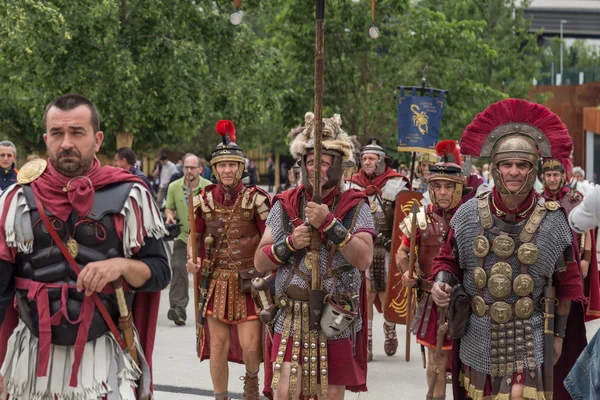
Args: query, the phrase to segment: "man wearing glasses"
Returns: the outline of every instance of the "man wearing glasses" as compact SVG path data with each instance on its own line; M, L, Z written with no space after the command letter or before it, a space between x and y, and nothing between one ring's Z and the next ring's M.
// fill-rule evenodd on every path
M166 207L165 211L166 219L166 224L175 224L177 216L182 224L179 235L174 241L171 261L172 273L172 279L169 293L170 307L167 317L179 326L186 324L186 308L189 302L189 296L188 292L189 284L188 272L186 268L187 256L187 240L190 228L188 217L188 208L186 192L187 187L192 186L194 196L203 188L212 183L200 176L200 159L193 154L186 154L182 160L183 177L172 182L167 193Z

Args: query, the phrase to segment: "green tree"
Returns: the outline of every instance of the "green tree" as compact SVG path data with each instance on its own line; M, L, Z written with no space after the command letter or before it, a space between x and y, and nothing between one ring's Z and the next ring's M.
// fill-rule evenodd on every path
M57 95L69 92L77 92L89 97L98 105L107 139L105 149L115 147L115 133L135 133L135 150L148 150L163 146L185 146L201 133L215 143L214 124L218 118L234 119L241 125L250 125L258 120L266 103L253 79L259 74L261 54L257 52L253 32L245 26L235 27L228 22L231 5L207 0L190 1L176 0L54 0L41 2L36 0L3 1L0 7L0 85L3 93L0 103L0 123L4 132L27 150L40 146L44 106Z
M465 17L458 18L458 11L444 6L447 2L423 2L413 5L407 1L381 0L377 2L377 23L382 34L378 40L371 40L367 34L370 23L370 1L329 0L326 5L325 22L325 76L324 115L341 112L344 128L351 134L357 135L363 144L369 136L379 136L391 151L396 149L396 85L419 85L424 66L429 65L428 85L450 90L442 128L442 137L458 138L469 121L488 104L509 96L525 97L533 77L538 73L536 35L529 35L527 22L520 13L509 23L502 21L506 13L513 13L511 8L494 17L492 33L490 38L489 22L483 14L467 18L468 8L461 9ZM281 68L273 77L271 85L280 95L280 119L285 131L301 122L305 112L311 110L313 102L314 56L314 3L298 0L273 0L263 5L253 27L269 48L277 50L282 58Z

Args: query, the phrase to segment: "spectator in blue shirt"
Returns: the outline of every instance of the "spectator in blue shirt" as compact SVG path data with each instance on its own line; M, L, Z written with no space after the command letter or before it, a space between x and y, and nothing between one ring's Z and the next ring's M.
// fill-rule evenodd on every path
M11 185L16 182L17 176L17 171L15 167L16 155L16 146L10 141L6 140L0 142L0 193L4 190Z
M152 186L149 181L145 174L136 166L136 156L132 149L128 147L122 147L117 150L114 156L114 166L128 170L133 174L141 178L144 182L148 188L151 194L154 195L154 190L153 192Z

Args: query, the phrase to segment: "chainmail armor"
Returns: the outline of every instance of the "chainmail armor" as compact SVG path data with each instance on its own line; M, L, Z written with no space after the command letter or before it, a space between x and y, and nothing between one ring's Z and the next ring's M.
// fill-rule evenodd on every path
M275 242L281 240L292 232L292 222L287 214L282 212L281 202L276 202L273 206L265 224L270 228ZM275 295L285 295L287 279L292 272L295 256L302 256L298 268L310 278L312 272L304 265L304 258L305 252L299 251L292 256L285 265L278 268L275 283ZM338 276L334 293L359 293L362 282L361 272L354 268ZM332 243L328 240L327 245L321 247L320 254L320 269L324 290L329 294L335 278L325 276L327 260ZM362 202L352 233L359 229L375 229L369 206ZM331 268L332 272L343 266L350 265L337 249L332 259ZM275 317L275 332L283 334L285 311L279 308ZM342 224L349 230L357 207L353 207L342 220ZM302 278L298 276L294 276L289 283L302 288L310 289ZM361 331L362 321L360 311L354 324L356 332ZM350 328L348 328L339 335L328 340L345 338L350 336ZM304 218L302 209L299 217Z
M534 281L534 286L532 297L536 303L536 308L533 315L530 319L533 327L535 352L537 365L541 365L543 361L543 314L538 305L548 278L555 272L555 264L562 253L572 242L571 230L562 211L548 211L540 226L535 242L539 250L537 261L527 269ZM474 238L481 233L482 228L479 222L477 198L473 198L467 202L457 210L451 222L451 226L454 230L460 268L464 270L463 277L463 284L466 291L471 297L477 295L478 291L472 280L472 270L478 266L478 260L473 251ZM468 329L461 341L460 358L467 365L475 370L491 374L491 347L490 328L491 320L489 316L477 317L471 313ZM491 249L485 259L483 268L489 276L492 266L500 260ZM506 260L512 267L513 271L512 281L520 274L520 264L515 254ZM487 305L497 301L490 295L487 286L483 290L483 296ZM518 297L514 292L504 301L512 305L517 301ZM487 230L484 234L490 242L497 236ZM512 236L517 250L521 244L518 237ZM517 222L517 226L523 226L526 221ZM524 357L525 367L529 366L526 357ZM516 371L516 361L513 369Z

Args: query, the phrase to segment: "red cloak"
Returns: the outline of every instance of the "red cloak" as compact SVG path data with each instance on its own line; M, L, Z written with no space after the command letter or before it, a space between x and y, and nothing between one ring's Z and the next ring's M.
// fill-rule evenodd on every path
M91 211L95 191L111 184L123 182L135 182L144 184L142 180L124 169L107 166L101 167L96 157L92 166L86 176L75 179L68 178L61 174L48 161L48 166L44 173L31 184L34 194L44 201L44 206L55 216L65 222L74 208L80 216L86 215ZM160 296L160 292L137 292L132 308L134 323L139 335L140 343L152 374L152 357L156 334ZM8 306L5 317L0 330L0 365L4 362L8 341L18 322L18 313L14 306ZM0 259L14 263L17 249L8 247L6 243L5 226L5 219L0 219ZM19 186L15 185L14 189L6 196L2 213L6 216L6 211ZM122 241L124 218L115 218L116 233ZM68 191L63 190L68 184Z
M389 179L396 178L402 178L406 182L408 189L412 188L410 182L407 177L403 175L398 173L387 165L386 168L382 174L371 178L365 174L363 169L360 169L358 173L352 175L350 182L358 185L365 189L371 186L375 187L381 190L385 185Z

